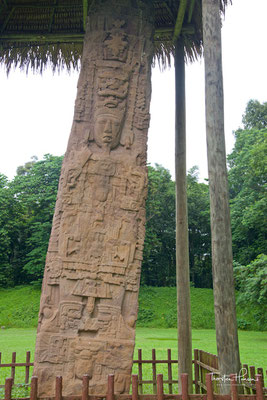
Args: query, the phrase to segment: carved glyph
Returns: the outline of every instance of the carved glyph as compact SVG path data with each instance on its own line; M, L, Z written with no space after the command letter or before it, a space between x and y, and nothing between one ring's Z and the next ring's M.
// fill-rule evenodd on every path
M108 373L115 373L115 391L120 394L129 390L137 313L138 294L145 229L145 201L147 189L147 178L145 161L150 97L151 25L136 9L118 7L118 17L103 13L90 15L85 36L84 51L71 134L61 173L58 195L47 256L40 309L34 372L40 378L39 393L41 397L52 396L55 375L64 376L64 395L80 394L83 374L88 374L90 378L90 394L105 394Z

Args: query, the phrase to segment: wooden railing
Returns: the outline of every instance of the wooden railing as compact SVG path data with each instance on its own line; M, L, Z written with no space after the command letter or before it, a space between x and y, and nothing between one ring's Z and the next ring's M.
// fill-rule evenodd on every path
M150 389L154 395L157 393L157 374L162 371L162 366L166 367L165 369L163 383L165 386L165 391L172 395L177 388L178 380L173 378L178 376L178 367L174 373L173 367L178 365L178 359L172 359L171 349L167 349L167 359L157 359L156 354L156 350L152 348L152 357L148 360L143 358L142 349L138 349L138 355L137 360L132 361L137 368L138 384L138 391L140 395L144 395L146 385L152 385L152 390ZM194 377L193 381L195 394L203 394L207 393L206 378L207 374L212 374L213 378L213 389L215 393L219 393L219 387L220 381L218 367L218 356L201 350L195 349L193 363ZM29 380L31 373L30 369L34 364L31 360L31 355L29 351L26 354L25 362L16 362L17 357L16 352L12 352L12 358L11 363L1 363L1 352L0 355L0 372L2 368L10 368L10 375L13 385L19 381L16 378L16 367L24 368L25 373L21 380L21 374L19 383L29 384ZM264 373L263 368L257 368L243 364L239 381L244 387L244 394L256 394L256 374L262 376L263 387L264 385ZM267 388L263 388L263 392L267 394ZM5 385L0 385L3 389ZM147 366L150 367L148 372Z
M235 375L231 375L230 385L229 389L230 395L219 395L214 393L212 384L213 374L206 374L206 383L207 393L206 395L196 394L189 394L188 389L188 378L187 374L182 374L181 379L181 394L164 394L163 374L157 375L156 394L150 395L145 395L139 394L138 383L138 375L132 375L132 394L115 394L114 387L114 375L109 375L107 383L107 391L105 395L91 396L90 393L90 383L88 375L83 376L81 391L81 394L77 396L63 396L63 380L62 376L56 377L54 396L50 397L49 400L78 400L161 400L215 400L264 400L267 396L264 395L263 390L262 375L256 375L255 387L256 393L253 395L238 394L238 386ZM31 388L30 397L25 398L22 400L38 400L38 377L32 377L31 382ZM12 400L12 378L7 378L5 385L5 400Z

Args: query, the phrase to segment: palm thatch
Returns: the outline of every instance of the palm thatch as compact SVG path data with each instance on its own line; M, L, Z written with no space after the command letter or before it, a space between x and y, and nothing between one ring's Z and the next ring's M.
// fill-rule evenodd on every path
M54 70L79 68L82 51L86 17L95 0L0 0L0 63L5 66L8 73L12 66L27 70L31 69L40 72L49 64ZM185 51L185 56L188 61L193 61L202 55L203 48L202 43L202 8L201 0L150 0L153 4L155 15L154 21L155 25L154 46L154 61L158 60L162 66L168 64L175 48L176 40L183 40ZM220 0L221 12L224 13L226 6L233 0Z

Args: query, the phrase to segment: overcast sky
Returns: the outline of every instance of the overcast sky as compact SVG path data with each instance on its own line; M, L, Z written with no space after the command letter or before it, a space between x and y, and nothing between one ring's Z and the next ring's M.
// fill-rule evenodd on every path
M7 79L4 69L0 69L0 172L12 179L18 166L22 165L35 155L40 159L47 153L60 156L65 152L72 122L78 73L74 72L70 74L64 73L54 75L48 70L42 75L16 71L12 71ZM234 141L232 131L241 126L242 115L249 100L256 99L262 102L267 100L267 39L266 30L267 0L233 0L233 5L228 7L222 29L225 107L225 129L227 153L231 151ZM174 72L173 68L160 72L157 67L153 69L152 78L151 122L149 131L148 154L148 163L158 163L169 169L174 176ZM205 131L204 62L200 61L186 67L187 125L187 169L198 164L201 179L207 177L207 164Z

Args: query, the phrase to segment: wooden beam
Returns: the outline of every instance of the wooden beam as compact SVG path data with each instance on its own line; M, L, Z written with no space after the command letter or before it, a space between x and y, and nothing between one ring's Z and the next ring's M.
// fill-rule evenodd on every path
M51 34L41 35L35 34L37 35L31 34L0 34L0 40L3 42L26 43L36 43L40 44L47 43L72 43L76 42L81 43L83 42L84 34Z
M174 30L173 38L173 42L176 43L181 33L184 20L185 13L187 5L187 0L180 0L177 17Z
M171 37L172 39L174 32L173 28L169 27L164 27L162 28L156 28L155 31L155 39L157 36L164 35L168 35L168 33ZM183 25L181 32L181 34L188 34L186 35L194 34L195 32L195 27L192 25Z
M83 28L85 32L86 29L86 21L88 13L88 0L83 0Z
M191 0L189 7L188 16L188 23L191 23L193 13L195 5L195 0Z
M54 8L58 9L63 8L61 9L68 8L82 8L82 4L73 4L59 5L61 4L55 5L40 5L28 3L21 4L15 3L8 3L7 7L11 9L12 8L19 8L19 9L23 8L42 9L47 9Z

